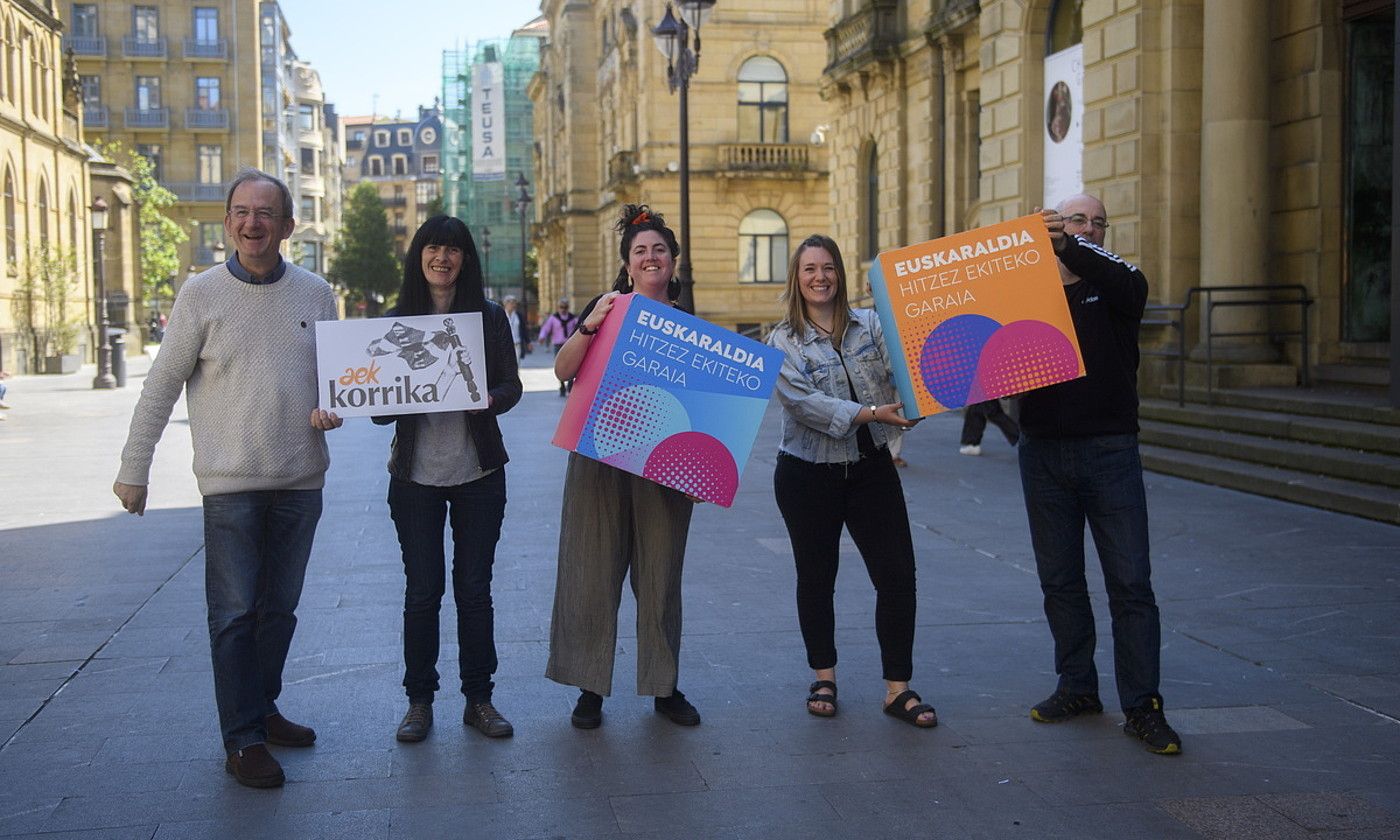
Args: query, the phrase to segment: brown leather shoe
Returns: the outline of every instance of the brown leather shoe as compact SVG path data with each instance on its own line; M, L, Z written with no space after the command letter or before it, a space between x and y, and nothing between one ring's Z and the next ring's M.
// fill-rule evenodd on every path
M488 737L496 738L513 736L513 725L500 714L490 702L470 703L464 712L464 724L476 728Z
M282 786L285 781L285 775L280 765L267 749L265 744L259 743L231 753L227 756L225 770L242 785L254 788L273 788Z
M264 722L267 742L274 745L289 747L308 747L313 745L316 739L316 734L313 728L294 723L288 720L279 713L275 713L265 717Z

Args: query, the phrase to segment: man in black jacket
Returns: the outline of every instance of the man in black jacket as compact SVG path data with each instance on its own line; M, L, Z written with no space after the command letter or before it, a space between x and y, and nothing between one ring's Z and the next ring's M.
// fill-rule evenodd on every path
M1154 754L1178 754L1182 740L1165 720L1160 693L1160 619L1151 585L1147 510L1138 445L1137 389L1138 333L1147 295L1147 280L1140 270L1102 247L1109 223L1103 203L1090 195L1077 195L1042 213L1052 240L1086 371L1085 377L1030 392L1021 399L1022 440L1019 457L1024 494L1046 615L1055 643L1055 666L1060 681L1054 694L1030 710L1033 721L1058 722L1102 710L1094 661L1096 635L1085 575L1084 526L1087 521L1102 565L1112 618L1116 682L1127 734L1141 739Z

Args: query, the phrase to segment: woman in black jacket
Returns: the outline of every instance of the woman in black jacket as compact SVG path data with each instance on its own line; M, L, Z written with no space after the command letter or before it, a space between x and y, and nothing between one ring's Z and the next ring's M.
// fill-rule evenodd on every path
M420 226L405 257L404 280L393 316L479 312L484 323L486 410L374 417L374 423L397 424L388 466L391 478L387 502L401 543L406 579L403 621L405 671L403 680L410 706L395 736L401 741L422 741L432 726L432 702L438 689L439 611L445 588L444 525L450 523L453 549L452 580L456 606L461 686L467 702L463 722L490 737L511 736L514 727L492 705L493 675L497 666L491 586L492 568L506 503L505 450L496 418L519 402L522 390L508 319L500 306L485 299L481 265L473 239L463 221L449 216L434 216Z

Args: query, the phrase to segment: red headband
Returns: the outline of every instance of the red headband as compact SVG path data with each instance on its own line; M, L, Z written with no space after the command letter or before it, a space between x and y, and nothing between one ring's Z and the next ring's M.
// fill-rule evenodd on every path
M643 210L636 215L629 223L629 225L637 225L644 224L652 219L651 215L647 211Z

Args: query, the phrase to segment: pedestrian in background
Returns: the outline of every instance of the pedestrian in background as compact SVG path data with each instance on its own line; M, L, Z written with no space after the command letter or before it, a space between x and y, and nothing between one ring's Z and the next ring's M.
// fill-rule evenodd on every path
M999 400L995 399L967 406L963 410L964 416L960 440L960 454L978 457L981 453L981 441L987 424L989 420L998 427L1012 447L1016 446L1020 436L1020 429L1016 421L1002 410Z
M6 411L10 410L10 406L6 401L6 397L8 390L8 385L3 381L9 377L9 373L0 368L0 411ZM7 414L0 414L0 421L7 419Z
M566 298L560 298L556 311L550 314L540 328L537 339L542 345L548 341L556 358L569 339L575 332L580 322L579 317L570 312L570 301ZM572 374L566 378L560 376L559 395L562 397L567 395L571 389L573 379Z
M295 229L292 194L281 180L247 167L234 176L226 201L225 234L235 247L232 258L189 279L178 292L161 351L152 363L133 416L114 491L128 513L144 514L152 456L180 392L185 390L194 452L193 467L203 499L206 595L215 693L226 757L225 769L243 785L260 788L282 786L285 774L265 744L309 748L317 737L313 729L287 721L278 708L282 673L296 624L295 614L322 505L322 489L330 458L323 432L341 425L340 417L317 409L315 323L337 319L336 297L326 280L280 257L279 246Z
M637 605L637 694L654 696L654 709L679 725L699 725L700 714L677 687L682 621L681 585L684 556L694 501L683 493L576 453L569 453L561 517L558 566L546 677L582 689L570 719L576 728L594 728L602 724L602 699L611 693L622 582L629 576ZM680 247L672 230L645 205L627 205L618 220L622 265L611 291L592 300L580 316L581 325L556 355L555 370L560 380L573 379L619 294L633 292L673 306L676 287L672 282Z
M440 610L446 587L445 526L449 526L452 540L452 579L461 690L466 699L463 722L490 737L512 736L514 726L493 706L493 675L498 667L491 586L493 565L507 498L505 464L509 461L496 418L516 405L522 392L512 331L505 308L486 300L478 252L466 224L452 216L432 216L416 232L404 260L404 277L396 308L387 314L404 316L464 312L482 313L488 407L480 410L373 417L374 423L396 425L390 452L388 504L401 547L406 581L403 615L404 686L410 705L395 735L400 742L424 741L433 723L433 699L439 688Z
M517 298L512 295L508 295L502 299L502 305L509 325L512 341L515 347L517 358L522 360L526 353L527 343L524 334L524 326L517 310L518 304Z
M767 343L785 353L776 393L784 409L781 441L774 477L776 501L789 533L796 567L798 616L809 665L815 676L806 701L808 713L828 718L837 714L834 588L838 570L840 534L844 525L859 550L876 591L875 620L886 690L884 712L920 728L937 726L937 712L910 688L915 620L915 557L902 485L888 447L893 427L906 430L918 422L901 416L879 320L874 310L849 308L846 272L838 246L829 236L813 235L801 242L790 261L784 295L788 316L771 332Z
M1030 710L1032 720L1051 723L1102 711L1095 663L1096 631L1085 575L1084 532L1087 520L1103 571L1112 624L1115 681L1128 735L1140 738L1154 754L1179 754L1182 740L1166 721L1160 692L1160 618L1151 583L1147 509L1138 442L1138 334L1148 292L1147 280L1140 270L1103 247L1108 221L1103 202L1090 195L1076 195L1042 214L1058 260L1059 271L1086 370L1084 377L1031 391L1021 397L1019 461L1033 548L1054 648L1058 685L1053 694Z

